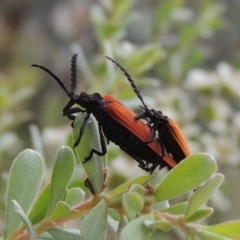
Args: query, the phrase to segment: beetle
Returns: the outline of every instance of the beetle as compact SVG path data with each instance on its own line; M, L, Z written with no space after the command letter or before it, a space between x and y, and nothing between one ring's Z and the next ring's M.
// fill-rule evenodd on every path
M185 158L190 155L191 155L191 151L186 139L183 133L177 124L177 123L167 116L163 115L161 111L158 111L154 109L149 109L145 103L141 94L136 85L134 81L130 75L124 67L110 57L105 57L117 65L122 71L130 83L133 89L137 96L140 100L142 104L141 108L145 110L143 113L135 117L135 120L143 119L147 121L150 125L152 129L152 136L151 140L155 140L157 134L161 144L163 144L165 148L167 153L171 154L172 156L178 163Z
M72 120L72 126L75 119L74 113L86 113L86 116L80 129L79 136L74 145L75 148L80 142L90 114L93 114L97 121L102 151L93 148L88 157L85 158L85 162L91 159L94 153L100 156L105 155L107 151L104 136L110 141L117 145L130 156L137 161L140 167L148 172L152 173L157 166L163 167L166 166L172 168L178 164L169 154L162 152L164 151L158 140L151 140L151 135L152 135L150 127L141 120L136 122L136 116L133 111L132 111L112 96L108 95L103 97L98 93L88 94L82 91L79 95L75 93L77 82L77 72L76 68L77 54L74 54L71 61L71 91L69 92L61 80L48 69L43 66L33 64L32 66L42 69L50 75L61 87L66 93L70 99L69 101L63 109L63 116L65 116ZM76 103L80 107L73 107ZM151 141L148 145L145 143Z

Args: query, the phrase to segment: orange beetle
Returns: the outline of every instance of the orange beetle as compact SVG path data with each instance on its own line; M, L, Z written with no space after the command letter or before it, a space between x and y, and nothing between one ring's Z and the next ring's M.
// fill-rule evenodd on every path
M79 136L74 145L75 148L80 142L83 135L86 124L90 114L93 114L98 122L102 150L92 149L89 155L84 161L89 161L94 153L100 156L105 155L107 151L103 135L110 141L112 141L139 163L139 167L151 173L158 166L168 166L170 169L178 164L169 154L168 155L159 143L158 139L152 141L152 132L150 127L140 120L139 122L135 120L137 116L127 107L112 96L108 96L102 97L99 93L89 94L82 92L79 95L75 94L77 79L76 66L77 54L73 54L71 66L71 90L69 93L68 91L60 79L45 67L33 64L33 67L41 68L52 76L64 90L70 99L69 101L63 109L63 115L67 117L74 122L75 118L74 113L84 112L87 114L80 129ZM74 104L77 104L81 107L73 107ZM148 145L145 143L151 141Z
M144 119L151 125L152 131L152 140L155 140L157 133L160 142L163 146L162 145L163 150L165 148L167 153L171 154L174 159L179 162L189 155L191 155L191 151L184 135L181 130L178 126L173 120L168 117L163 115L161 111L158 111L154 109L149 109L145 103L138 89L129 73L118 63L114 60L109 57L105 57L110 60L118 66L123 72L127 78L134 90L136 94L142 103L144 105L140 107L145 110L143 113L135 117L135 120Z

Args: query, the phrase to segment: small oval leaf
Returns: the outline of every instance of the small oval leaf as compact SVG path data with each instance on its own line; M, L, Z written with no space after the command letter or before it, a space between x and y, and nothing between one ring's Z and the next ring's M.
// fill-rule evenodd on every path
M37 200L33 208L28 216L32 223L35 224L42 220L46 216L48 208L49 208L50 199L51 189L51 184L49 184L42 192L41 194Z
M134 219L138 213L142 210L144 206L144 202L142 197L138 194L133 192L128 192L123 195L122 200L123 207L125 211L127 216L130 221Z
M150 214L144 215L132 221L124 227L120 235L120 240L132 240L133 238L139 240L144 240L149 239L152 234L153 230L153 228L150 228L146 226L145 222L149 222L147 221L153 222L154 220L153 214L152 213Z
M85 196L85 192L80 188L72 188L67 191L67 196L65 201L68 205L72 207L78 204L82 201L84 200Z
M219 234L223 235L229 238L238 239L240 239L240 220L235 220L237 221L232 221L226 222L219 224L205 227L206 230Z
M68 218L73 216L77 214L78 212L78 211L73 209L68 205L64 202L63 201L59 201L56 206L53 213L50 217L50 218L52 221L56 221L60 219L63 220L64 218Z
M27 149L19 154L14 160L12 165L10 171L7 188L7 193L5 223L5 229L4 240L8 240L12 235L17 228L21 223L21 219L17 216L14 205L12 201L13 199L17 201L22 208L24 212L27 212L36 196L36 195L39 190L44 174L44 163L42 157L35 150Z
M136 178L125 183L116 188L108 193L109 196L114 196L128 191L131 186L135 184L144 185L149 182L149 180L153 177L151 176L142 176L137 178Z
M188 206L186 210L185 217L187 218L193 214L196 211L204 204L205 204L214 192L215 190L219 188L219 187L222 183L224 179L224 177L223 175L218 173L219 174L216 174L209 179L204 185L197 189L191 197L189 201L189 202Z
M212 156L208 154L203 153L199 153L191 156L180 162L175 168L171 170L167 176L156 190L154 195L155 195L157 201L162 201L171 199L187 192L197 187L202 183L208 179L216 170L216 163Z
M165 232L167 232L171 230L172 226L172 225L169 221L163 220L158 220L160 221L155 221L153 222L147 221L146 224L148 227L156 228L161 230Z
M31 222L27 217L25 213L21 207L18 203L17 201L13 200L13 203L15 207L15 210L19 215L22 220L23 223L29 235L30 239L31 240L35 240L36 238L36 233L33 226Z
M123 229L128 223L127 219L125 215L123 215L120 220L118 226L117 233L116 231L115 239L113 240L120 240L120 236Z
M51 194L50 203L48 211L48 216L52 214L56 206L57 202L63 200L63 196L66 194L67 188L72 177L75 167L75 157L73 151L68 147L66 146L61 148L58 154L57 159L55 163L52 175L51 190Z
M49 233L55 238L53 239L58 239L62 240L60 239L69 240L79 240L80 238L80 230L76 229L73 229L69 230L71 229L54 228L50 228L49 230L48 228L48 233Z
M179 203L171 206L167 208L166 208L160 210L161 212L165 212L176 215L183 215L185 213L187 206L188 202L181 202L183 203Z
M218 234L211 232L203 230L200 230L196 235L202 240L229 240L229 238L227 238Z
M88 240L92 239L97 240L105 240L107 231L107 212L108 208L107 205L104 200L103 200L91 210L91 211L83 220L80 227L81 236L81 240Z
M191 215L187 218L185 218L185 222L195 222L201 220L201 219L209 217L214 212L213 208L207 207L205 208L203 208L196 211Z
M102 150L98 126L94 117L91 114L87 121L83 136L79 145L75 149L76 154L81 161L84 168L86 172L93 187L95 194L101 193L103 189L104 180L104 176L103 165L104 157L98 155L94 153L91 159L84 163L86 157L88 157L90 153L93 148L101 152ZM79 114L76 118L74 124L73 138L75 142L79 136L80 129L87 114Z

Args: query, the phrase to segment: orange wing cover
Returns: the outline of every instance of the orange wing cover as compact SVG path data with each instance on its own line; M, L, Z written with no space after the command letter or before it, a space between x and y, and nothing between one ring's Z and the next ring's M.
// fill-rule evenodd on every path
M144 122L135 120L135 113L132 111L127 107L112 96L108 95L104 97L104 100L110 103L103 108L105 112L106 112L116 121L122 125L142 141L147 142L151 140L152 135L151 130ZM177 165L177 163L168 153L164 156L163 156L160 144L157 140L155 140L149 144L148 143L149 147L161 157L162 157L167 164L172 168Z
M175 139L178 143L182 150L185 155L186 156L187 156L191 155L191 151L186 139L180 128L178 126L172 119L168 124L168 127L171 133L174 137Z

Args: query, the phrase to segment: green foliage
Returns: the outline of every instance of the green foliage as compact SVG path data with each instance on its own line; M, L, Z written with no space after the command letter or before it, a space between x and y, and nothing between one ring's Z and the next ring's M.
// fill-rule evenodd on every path
M157 230L168 232L173 228L177 228L185 234L187 239L240 239L240 220L209 226L204 226L196 222L210 216L213 212L213 208L205 207L207 202L214 192L219 188L223 181L223 175L216 172L216 163L211 155L201 153L193 155L180 162L176 167L169 172L161 171L157 175L139 177L118 187L110 192L103 191L106 183L100 185L102 190L96 194L92 189L93 185L88 185L94 195L86 201L83 189L69 187L76 166L73 151L68 147L61 147L53 169L51 182L40 195L38 193L43 174L43 165L41 157L35 151L27 150L20 154L14 161L11 169L7 192L6 225L4 240L12 239L37 239L42 239L47 232L58 239L95 239L102 240L106 239L108 225L111 225L116 239L122 240L131 239L133 235L138 239L150 239L152 234ZM61 226L72 219L83 218L78 229L66 229ZM171 205L169 200L185 194L189 192L187 201ZM98 131L94 123L88 126L90 132ZM94 141L94 135L87 135L91 147ZM96 169L94 162L90 159L88 168ZM76 153L87 143L83 142L76 149ZM97 174L92 176L95 183L98 178ZM163 208L166 204L161 205L162 202L167 202L167 207ZM75 126L80 123L77 118ZM99 171L105 172L101 166ZM28 215L29 208L33 208ZM86 155L82 156L81 163Z
M75 149L75 152L78 157L80 161L85 162L85 158L88 157L90 152L92 148L102 151L98 129L95 118L92 116L90 116L87 122L83 137L82 138L81 143L79 147ZM105 157L101 157L94 154L91 160L87 162L83 165L86 172L92 185L93 191L97 194L101 192L103 188L104 175L103 170L103 162ZM75 126L74 131L73 137L74 143L78 138L79 134L83 121L86 116L86 114L80 114L76 119L74 126ZM88 139L91 138L92 140L90 145Z
M101 240L106 238L107 228L107 213L108 207L105 201L103 200L95 206L83 220L80 227L80 231L81 239L83 240L94 239ZM94 225L94 229L93 231L93 227Z
M16 157L12 165L8 182L7 189L6 211L5 218L6 219L5 226L5 235L4 239L10 239L10 238L22 222L20 218L24 219L24 223L27 223L27 221L24 217L24 212L28 211L38 192L43 179L44 169L43 161L40 155L36 152L32 150L25 150ZM20 216L19 218L18 213Z
M46 89L34 95L32 94L39 89L36 81L42 77L37 71L29 71L29 65L35 61L44 62L43 55L49 67L54 63L54 69L65 77L69 67L70 53L63 50L61 37L49 34L57 30L46 20L39 20L42 30L47 23L46 32L37 30L29 37L27 29L32 29L22 23L18 25L26 28L14 31L8 27L3 32L8 46L14 46L14 55L18 56L17 60L12 58L12 50L7 58L11 60L9 65L1 71L0 82L0 153L1 175L0 202L1 212L5 212L5 234L3 239L37 239L80 239L105 239L107 228L111 227L116 240L127 239L150 239L152 234L171 234L174 227L183 232L187 239L240 239L240 221L236 220L212 225L207 225L210 216L214 216L213 212L219 210L214 201L208 202L223 181L223 175L216 172L216 162L210 154L196 154L183 161L173 170L168 173L163 170L152 176L143 176L128 180L120 186L103 191L106 185L111 185L110 178L106 183L106 159L94 155L90 162L83 163L91 148L101 149L99 141L99 134L94 123L96 119L90 118L80 146L73 152L68 146L61 149L53 166L56 147L63 143L68 132L61 126L52 132L47 127L62 120L60 109L55 111L56 106L64 105L65 99L50 87L51 82L40 80L41 85L46 82ZM81 70L80 91L112 94L122 100L129 100L129 106L137 107L139 102L129 84L119 69L110 62L104 59L105 55L112 57L121 63L135 79L139 87L147 87L143 92L148 95L146 102L165 113L169 111L182 128L193 148L193 152L204 151L216 154L221 171L232 172L228 169L239 171L236 167L239 162L239 88L239 72L227 64L218 65L213 71L193 71L194 67L207 65L215 50L205 43L220 29L226 27L222 14L225 7L220 1L214 0L197 1L199 6L194 10L186 0L167 0L153 6L150 14L151 24L146 24L145 20L146 12L138 12L134 6L136 1L107 0L91 7L90 19L84 15L84 24L93 26L95 31L93 43L91 38L93 34L81 33L88 40L86 49L78 44L72 45L74 53L79 52L79 66ZM34 116L38 125L46 128L41 132L31 128L34 146L40 153L28 149L19 154L12 164L9 176L4 174L14 156L29 143L29 139L24 139L27 131L25 123ZM81 225L76 229L68 229L63 227L69 220L82 218ZM108 157L110 161L123 156L114 147L110 145ZM77 25L74 38L69 37L69 43L64 42L64 49L69 50L73 40L79 39L80 25ZM80 115L73 134L76 141L84 115ZM46 158L45 166L48 174L45 178L41 191L39 191L43 176L43 153ZM23 32L21 36L11 36L15 41L8 41L9 28L13 32ZM226 182L223 189L234 192L233 184ZM33 35L38 37L37 46L29 43ZM6 205L4 205L4 185L7 181ZM48 5L47 10L57 13L58 9L53 9ZM232 176L234 184L236 180L235 175L230 173L226 179ZM53 15L45 13L36 15L48 16L51 20ZM95 194L89 198L89 191L84 184ZM27 110L30 102L33 106L31 112ZM202 220L206 221L206 227L198 222ZM67 15L73 16L75 8L73 12L69 11ZM81 163L81 167L76 162L75 157ZM2 21L1 31L6 21ZM228 214L221 213L226 219ZM137 166L130 177L137 171ZM109 171L114 176L114 169ZM136 33L134 28L140 26ZM215 51L223 50L217 47ZM89 58L86 62L85 55ZM161 83L161 88L156 86ZM49 94L45 94L49 88Z

